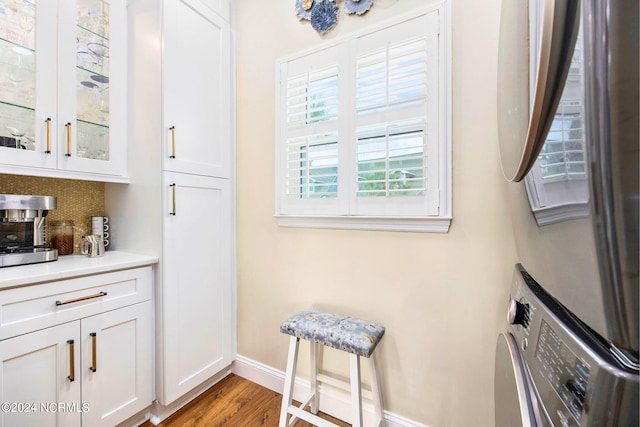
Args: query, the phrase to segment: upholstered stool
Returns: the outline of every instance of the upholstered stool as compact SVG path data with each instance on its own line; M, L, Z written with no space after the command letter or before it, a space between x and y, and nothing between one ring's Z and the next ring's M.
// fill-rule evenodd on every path
M324 345L350 353L350 387L352 402L352 426L361 427L363 418L362 409L362 388L360 374L360 356L368 357L371 373L371 389L375 413L375 427L382 424L382 397L377 374L374 351L385 331L384 327L375 323L339 314L314 310L297 313L282 323L280 331L291 336L288 356L279 427L286 427L292 425L299 418L318 426L336 426L334 424L317 416L318 406L318 381L340 386L346 384L319 373L318 359L319 345ZM300 338L310 341L311 350L310 397L298 407L292 404L299 343ZM304 410L309 405L310 413ZM289 421L289 414L294 416Z

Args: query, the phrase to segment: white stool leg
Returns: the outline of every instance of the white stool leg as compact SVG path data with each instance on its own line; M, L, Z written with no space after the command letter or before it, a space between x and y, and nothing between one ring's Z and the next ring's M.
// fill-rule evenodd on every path
M297 361L299 343L299 339L294 336L291 336L290 341L285 379L285 383L283 393L279 427L288 427L288 409L292 402L294 383Z
M318 367L319 347L319 343L311 341L310 344L311 361L310 378L310 384L311 392L313 396L311 400L310 410L312 414L317 414L318 410L319 399L318 390L318 384L317 377L319 372Z
M361 388L360 365L360 356L355 354L350 354L350 380L352 404L352 427L362 427L362 397Z
M376 359L375 358L375 353L372 353L369 358L370 373L371 379L371 387L374 406L375 419L374 426L378 427L383 424L383 412L382 397L381 388L377 371Z

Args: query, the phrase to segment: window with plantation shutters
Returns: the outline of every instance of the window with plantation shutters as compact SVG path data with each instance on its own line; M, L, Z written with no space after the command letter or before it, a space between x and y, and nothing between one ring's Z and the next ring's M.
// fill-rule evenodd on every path
M280 225L295 226L420 231L447 231L450 223L450 174L448 44L448 7L446 1L434 7L367 30L278 61L276 145L276 216Z

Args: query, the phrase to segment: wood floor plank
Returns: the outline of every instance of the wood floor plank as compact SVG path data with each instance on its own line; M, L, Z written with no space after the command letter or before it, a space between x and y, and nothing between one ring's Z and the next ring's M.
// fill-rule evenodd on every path
M184 426L197 427L278 427L282 395L236 375L231 374L219 382L183 408L157 426L162 427L180 427ZM318 413L321 417L333 422L342 427L349 427L349 424L323 413ZM313 427L305 421L298 421L294 427ZM153 427L153 423L147 422L140 427Z

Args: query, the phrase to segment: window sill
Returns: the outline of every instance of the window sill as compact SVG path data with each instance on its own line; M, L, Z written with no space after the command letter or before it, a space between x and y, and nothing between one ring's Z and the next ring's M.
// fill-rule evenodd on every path
M369 217L347 216L305 216L275 215L279 227L337 229L379 231L423 232L435 233L448 233L452 218L433 218Z

